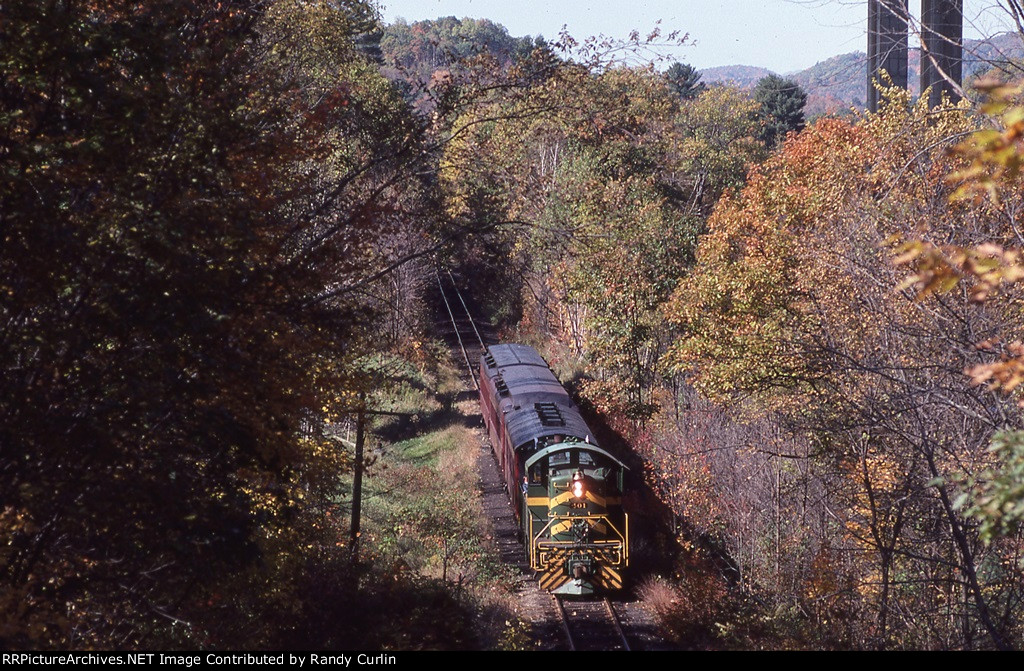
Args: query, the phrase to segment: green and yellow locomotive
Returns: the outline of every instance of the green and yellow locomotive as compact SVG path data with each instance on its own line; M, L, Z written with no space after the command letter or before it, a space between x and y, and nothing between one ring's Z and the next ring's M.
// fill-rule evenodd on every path
M538 572L541 586L553 593L583 595L620 589L629 559L628 517L621 505L626 465L598 446L574 403L541 356L533 349L523 345L509 344L489 347L480 361L480 393L481 409L492 445L512 501L531 567Z

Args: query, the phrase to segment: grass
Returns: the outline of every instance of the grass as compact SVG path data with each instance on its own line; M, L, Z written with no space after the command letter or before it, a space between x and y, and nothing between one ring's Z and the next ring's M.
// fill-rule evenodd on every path
M454 451L460 442L465 442L467 438L461 430L463 428L455 425L429 432L392 445L390 449L396 459L406 463L410 463L422 466L436 466L440 457Z
M419 366L389 360L388 368L402 372L394 384L375 395L374 404L405 415L376 418L368 441L377 457L364 476L363 519L363 563L372 567L373 582L386 581L406 585L417 594L400 597L414 602L428 593L445 604L433 618L417 618L395 623L397 641L433 641L424 647L471 649L529 649L532 643L523 636L528 626L516 615L517 598L513 593L515 570L501 562L491 542L487 520L482 518L476 462L480 452L479 411L473 394L466 393L457 370L443 361ZM455 637L420 629L432 627L463 632Z

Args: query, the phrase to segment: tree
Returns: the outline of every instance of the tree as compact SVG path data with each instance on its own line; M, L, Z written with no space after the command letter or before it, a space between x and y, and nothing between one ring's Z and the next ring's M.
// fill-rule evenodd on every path
M525 59L536 49L548 48L543 37L511 37L504 26L486 19L458 18L449 16L431 20L418 21L411 24L401 19L385 27L379 45L385 67L384 71L389 77L407 83L415 94L416 102L426 106L428 98L425 90L435 73L458 69L478 55L487 54L503 67Z
M514 221L519 226L510 233L502 268L521 271L525 277L514 284L524 290L527 322L558 336L592 363L594 380L587 383L603 408L623 410L639 420L650 415L652 392L659 382L659 361L664 341L657 325L659 308L692 261L692 249L713 203L724 188L742 183L747 161L759 158L763 148L757 140L752 104L730 88L711 90L684 104L663 78L641 69L616 68L594 75L574 64L554 66L551 76L532 85L521 99L509 95L459 121L468 130L448 148L440 175L450 214L494 221Z
M1019 538L984 549L975 526L958 514L950 478L961 472L978 473L990 462L985 447L995 431L1020 415L1010 402L962 383L962 371L985 358L976 348L977 336L1020 327L1011 295L979 312L950 300L923 301L892 288L900 283L889 261L893 236L915 233L932 239L963 242L980 236L1010 239L1015 227L995 208L950 204L947 178L965 165L947 149L975 126L963 109L946 108L936 116L924 100L911 107L907 92L890 91L889 105L857 122L824 119L791 139L749 178L743 190L720 201L698 250L696 268L667 304L667 316L681 334L670 353L670 363L716 399L746 399L777 418L793 440L806 437L817 455L811 467L825 483L829 510L841 511L842 535L821 537L822 546L847 554L848 577L873 625L862 633L874 646L938 644L954 635L959 645L1011 646L1016 632L1006 619L1021 591L1020 570L993 571L988 567L1013 565ZM891 617L895 607L928 623L924 627ZM954 625L932 638L942 623L930 617L939 608Z
M350 287L366 286L379 269L369 238L398 223L397 208L386 208L411 179L395 175L414 155L420 132L392 87L360 55L355 40L372 26L375 11L367 2L217 2L188 3L7 3L0 7L3 128L0 132L0 308L1 442L12 458L0 471L2 535L0 561L0 635L6 648L275 645L283 635L270 611L294 615L314 605L305 598L304 548L329 563L338 528L325 514L348 460L324 436L303 432L309 416L344 407L360 379L353 361L366 349L374 306Z
M759 80L754 90L753 96L760 106L759 116L762 125L761 138L772 149L781 142L790 131L800 131L804 126L804 117L803 110L808 96L796 82L771 74Z
M914 272L903 284L914 287L922 299L935 294L948 294L965 285L972 302L983 304L1011 291L1024 277L1019 247L1023 242L1012 221L1017 211L1015 194L1020 188L1021 168L1024 162L1024 108L1019 103L1020 87L1006 84L998 77L979 82L979 90L988 96L982 110L991 116L991 122L956 145L954 150L969 162L966 168L948 177L958 187L950 198L955 201L972 201L977 206L986 202L1015 229L1009 246L997 237L973 246L938 244L916 238L904 245L896 263L913 266ZM981 537L987 542L1015 535L1024 519L1024 489L1021 485L1024 468L1024 432L1008 428L993 437L990 451L995 459L991 466L969 478L957 506L965 509L966 515L980 522ZM1015 394L1024 376L1024 349L1019 340L1004 341L1017 335L1000 333L978 344L978 348L991 354L991 359L965 370L975 384L1010 395Z
M701 77L700 72L688 64L675 62L665 70L665 76L669 83L671 89L683 99L688 100L695 98L707 88L705 83L699 81Z
M681 137L677 156L673 156L691 188L687 198L691 211L705 217L710 216L712 209L726 190L742 187L750 167L759 163L765 158L764 146L758 140L757 104L742 91L734 87L716 86L702 92L696 98L681 106L675 124Z

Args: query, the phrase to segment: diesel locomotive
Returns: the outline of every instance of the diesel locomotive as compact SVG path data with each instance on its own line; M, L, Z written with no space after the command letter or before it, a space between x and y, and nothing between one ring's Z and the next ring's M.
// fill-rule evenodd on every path
M539 574L540 586L556 594L585 595L622 589L624 572L629 562L629 521L622 502L626 465L598 445L574 403L542 357L530 347L515 343L488 347L481 358L479 372L481 410L490 440L512 502L530 566Z

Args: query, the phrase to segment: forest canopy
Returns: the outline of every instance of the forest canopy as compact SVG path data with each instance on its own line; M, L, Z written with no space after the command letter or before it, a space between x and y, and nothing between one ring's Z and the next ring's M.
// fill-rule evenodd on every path
M622 40L516 37L491 20L450 18L382 26L375 3L362 0L100 2L0 2L0 644L4 649L473 647L485 614L499 621L501 646L521 646L519 626L468 590L502 584L474 509L476 479L454 456L386 461L387 449L410 439L422 451L464 429L444 386L446 350L435 330L431 292L441 267L489 289L474 297L501 338L539 344L588 414L622 443L656 499L629 503L672 530L649 554L659 553L662 624L681 646L837 648L1020 648L1024 602L1020 337L1022 108L1019 89L1003 81L982 82L983 108L964 102L933 107L900 89L886 89L880 111L805 121L803 89L782 78L766 78L754 92L706 83L691 65L636 63L634 56L681 38L658 30ZM362 537L353 531L350 481L355 470L379 478L378 518ZM359 461L343 431L375 405L394 422L368 424L382 449Z

